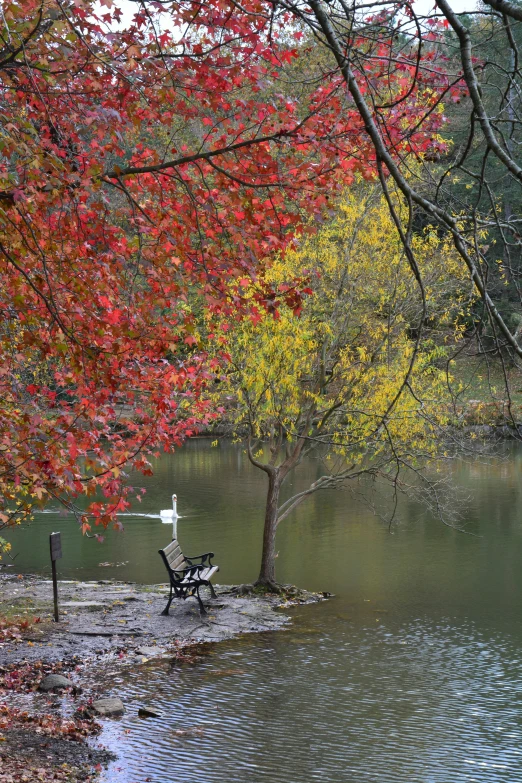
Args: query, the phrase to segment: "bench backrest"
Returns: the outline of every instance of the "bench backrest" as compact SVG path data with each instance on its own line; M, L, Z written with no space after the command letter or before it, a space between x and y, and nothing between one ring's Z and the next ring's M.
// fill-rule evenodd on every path
M164 557L170 568L174 571L180 571L188 567L184 556L181 551L178 541L175 538L169 545L162 550Z

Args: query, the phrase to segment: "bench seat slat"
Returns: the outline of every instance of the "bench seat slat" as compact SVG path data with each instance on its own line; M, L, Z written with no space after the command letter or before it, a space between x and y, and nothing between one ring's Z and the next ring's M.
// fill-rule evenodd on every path
M171 562L169 558L169 565L173 571L179 571L189 566L188 565L185 560L185 556L181 553Z
M188 575L181 581L184 583L189 582L196 578L199 579L208 581L213 575L213 574L219 570L217 566L213 566L213 567L200 570L192 576Z
M181 548L179 544L176 540L175 537L170 543L163 551L165 552L165 557L170 557L170 555L178 549L181 551Z
M184 560L184 556L181 551L179 547L167 556L167 561L171 567L179 558L181 556Z

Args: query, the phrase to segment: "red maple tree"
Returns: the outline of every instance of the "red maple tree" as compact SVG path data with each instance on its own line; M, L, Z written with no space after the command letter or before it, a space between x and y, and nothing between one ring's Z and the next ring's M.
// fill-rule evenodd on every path
M191 295L195 290L205 307L243 312L242 300L226 298L229 278L256 275L265 258L284 249L310 215L321 215L338 189L350 182L356 172L367 177L375 176L375 152L340 70L323 62L320 79L307 70L315 49L291 11L265 0L138 2L132 19L125 24L120 10L105 0L99 13L91 0L16 0L3 4L0 61L2 132L0 145L0 526L30 514L32 504L53 498L73 508L73 498L102 492L79 516L85 532L92 523L108 525L128 504L124 470L150 470L149 455L172 448L215 416L205 399L204 388L212 369L196 340ZM433 147L442 115L432 110L449 86L441 68L420 69L417 57L393 59L393 37L374 44L359 35L361 80L386 128L389 147L396 159ZM287 304L299 308L300 288L290 285ZM273 307L277 296L268 292L264 306Z

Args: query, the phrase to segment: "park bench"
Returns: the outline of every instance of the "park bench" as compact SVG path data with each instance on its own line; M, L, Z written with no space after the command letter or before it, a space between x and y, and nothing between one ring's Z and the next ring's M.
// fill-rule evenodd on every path
M198 601L201 614L207 614L199 593L200 587L205 586L209 587L212 597L217 598L210 580L219 567L211 564L214 553L210 552L192 557L183 556L178 540L174 539L169 545L159 551L169 574L170 584L170 591L168 603L162 614L167 616L174 597L185 599L194 595Z

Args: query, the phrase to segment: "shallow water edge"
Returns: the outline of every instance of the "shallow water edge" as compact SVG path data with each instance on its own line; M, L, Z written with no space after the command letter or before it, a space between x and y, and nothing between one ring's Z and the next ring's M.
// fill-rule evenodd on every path
M39 621L28 626L19 639L0 642L0 671L4 676L0 683L0 697L5 706L5 716L20 716L19 709L44 717L50 709L80 726L81 718L100 719L100 699L116 701L120 698L115 685L124 669L135 671L150 661L191 664L198 660L207 644L233 639L244 634L281 630L290 623L289 617L275 609L323 600L324 596L289 587L282 595L237 594L231 586L215 586L216 599L205 600L208 615L200 615L196 599L176 600L172 603L169 616L161 615L168 593L168 585L142 585L108 580L93 582L59 581L61 622L52 622L52 583L37 576L0 577L0 613L15 613L29 618L38 616ZM55 736L42 741L40 725L20 726L20 719L10 726L7 717L2 736L2 765L13 763L14 773L20 764L54 766L63 754L59 747L64 741L72 765L83 780L90 763L99 771L112 757L102 749L86 746L80 736L71 741ZM50 672L59 672L70 685L45 694L40 692ZM99 730L91 723L88 730L95 734ZM140 717L147 717L147 709L141 708Z

